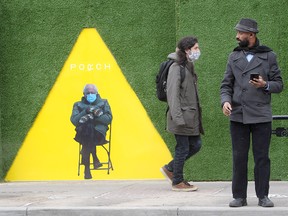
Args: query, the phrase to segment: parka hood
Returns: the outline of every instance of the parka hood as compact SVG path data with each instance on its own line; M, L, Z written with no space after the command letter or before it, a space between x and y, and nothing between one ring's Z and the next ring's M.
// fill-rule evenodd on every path
M170 53L167 57L169 59L177 60L177 56L176 52L172 52L174 53Z

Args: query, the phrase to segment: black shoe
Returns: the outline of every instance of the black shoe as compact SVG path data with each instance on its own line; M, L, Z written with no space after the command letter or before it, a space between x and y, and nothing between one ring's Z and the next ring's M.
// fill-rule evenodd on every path
M274 207L274 203L266 196L263 197L265 198L260 199L259 197L259 200L258 205L264 207Z
M247 200L244 198L237 198L235 199L229 203L229 206L232 207L238 207L247 206Z
M90 170L88 170L86 171L85 169L84 174L84 179L92 179L92 176Z
M98 161L96 162L94 162L94 169L98 169L98 168L103 166L103 164Z

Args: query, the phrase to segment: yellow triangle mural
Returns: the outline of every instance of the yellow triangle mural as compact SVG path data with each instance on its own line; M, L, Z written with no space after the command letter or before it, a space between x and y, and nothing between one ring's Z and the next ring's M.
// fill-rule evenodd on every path
M73 48L44 104L26 137L5 179L7 181L28 181L51 180L78 180L83 179L83 166L78 177L78 161L79 145L74 139L75 129L69 119L72 112L73 103L81 99L84 85L89 82L96 85L101 96L109 101L113 115L113 122L111 150L111 157L114 169L109 175L103 170L92 171L93 180L148 179L163 179L159 168L172 159L171 155L165 144L150 120L144 108L122 73L114 58L96 30L92 28L87 28L82 30ZM97 153L101 161L106 154L101 147L97 147Z

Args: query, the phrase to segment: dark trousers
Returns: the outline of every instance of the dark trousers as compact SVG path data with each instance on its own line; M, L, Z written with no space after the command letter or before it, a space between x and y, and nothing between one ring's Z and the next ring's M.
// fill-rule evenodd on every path
M244 124L230 121L230 129L232 141L233 161L233 171L232 188L233 198L246 198L247 196L248 172L247 174L248 157L250 145L250 135L252 135L252 148L254 160L254 170L255 188L256 194L258 198L263 198L264 196L268 196L269 190L270 168L269 150L271 137L271 122L266 123L248 124Z
M202 142L200 136L193 136L177 135L175 134L176 143L174 159L167 165L168 170L172 171L173 173L173 185L179 184L180 183L184 180L183 173L184 165L185 161L195 154L200 150Z
M93 141L89 142L84 144L83 142L82 147L82 164L83 164L87 167L91 166L90 165L90 154L91 154L93 159L93 163L98 162L99 162L99 160L97 156L96 151L97 145L100 145L104 143L105 137L99 132L95 130L94 134Z
M81 150L82 156L82 164L84 164L86 166L90 166L90 154L92 155L93 161L94 163L98 161L99 161L99 160L96 153L96 146L92 145L82 145L82 152Z

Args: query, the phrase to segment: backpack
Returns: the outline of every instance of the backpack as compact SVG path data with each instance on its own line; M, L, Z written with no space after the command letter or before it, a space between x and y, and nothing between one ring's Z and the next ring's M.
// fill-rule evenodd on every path
M160 68L158 73L156 76L156 93L157 97L160 101L167 102L167 81L169 69L171 65L176 61L172 59L168 59L160 64ZM182 64L180 67L181 85L184 80L185 78L185 68Z

